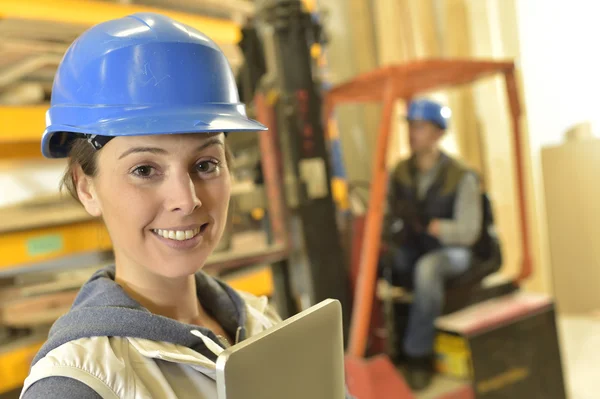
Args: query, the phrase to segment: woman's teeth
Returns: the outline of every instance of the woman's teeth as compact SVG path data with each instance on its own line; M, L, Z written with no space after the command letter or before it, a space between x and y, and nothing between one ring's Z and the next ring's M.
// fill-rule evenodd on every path
M162 237L173 240L182 241L190 239L194 237L199 234L201 229L199 228L192 230L184 230L186 231L176 230L178 231L171 230L153 229L153 232L157 234Z

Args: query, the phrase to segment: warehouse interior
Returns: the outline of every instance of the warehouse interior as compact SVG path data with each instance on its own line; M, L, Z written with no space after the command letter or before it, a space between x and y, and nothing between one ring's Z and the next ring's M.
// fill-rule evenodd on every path
M69 310L80 289L96 270L114 262L111 240L101 218L90 216L78 201L58 189L67 160L43 158L40 148L57 68L71 43L93 25L141 12L161 13L202 32L215 41L229 62L249 117L268 127L269 131L227 135L233 159L230 207L222 239L202 269L242 292L267 297L284 320L330 297L342 303L346 383L350 395L357 398L556 398L585 399L595 397L595 366L600 360L600 295L596 289L600 276L596 244L599 191L592 170L600 161L600 119L593 94L600 87L599 62L582 37L591 37L598 5L585 0L141 0L0 0L0 399L18 398L32 362L54 322ZM412 155L407 114L412 100L425 97L451 110L450 124L441 140L442 151L476 171L492 209L500 260L445 291L445 311L435 320L434 379L423 389L410 389L398 349L413 298L409 289L392 284L380 275L387 179L398 163Z

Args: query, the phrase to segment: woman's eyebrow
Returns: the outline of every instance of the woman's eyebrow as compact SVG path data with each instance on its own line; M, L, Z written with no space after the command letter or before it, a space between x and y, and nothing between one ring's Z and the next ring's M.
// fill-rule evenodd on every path
M131 154L138 153L148 152L154 154L168 154L168 151L162 148L154 147L134 147L127 150L119 156L119 160ZM197 147L196 151L200 151L214 145L219 145L223 146L225 144L217 138L212 139L207 140Z
M224 144L222 141L217 138L212 138L210 139L205 141L205 142L198 146L196 150L199 151L203 150L214 145L219 145L223 146Z
M140 153L147 152L155 154L166 154L169 152L164 149L155 147L134 147L127 150L118 158L119 160L131 154L136 153Z

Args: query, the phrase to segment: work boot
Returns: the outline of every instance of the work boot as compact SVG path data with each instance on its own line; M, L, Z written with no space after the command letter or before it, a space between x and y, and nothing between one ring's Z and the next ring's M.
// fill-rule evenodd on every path
M413 391L420 391L426 389L431 383L434 374L433 367L433 360L432 356L427 356L425 357L407 357L406 362L405 375L407 382Z

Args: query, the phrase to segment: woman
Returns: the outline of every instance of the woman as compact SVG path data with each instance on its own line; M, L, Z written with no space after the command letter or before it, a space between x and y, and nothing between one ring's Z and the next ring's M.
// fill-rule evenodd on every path
M211 40L196 30L160 15L145 13L103 23L88 30L71 45L57 71L42 146L43 155L52 158L69 157L63 184L91 215L103 218L114 246L115 266L98 271L82 288L70 312L53 324L48 340L34 360L21 397L26 399L41 398L216 398L215 360L223 348L261 331L279 321L265 299L242 294L199 271L218 242L224 230L230 193L229 159L225 141L226 132L265 130L264 126L246 117L244 106L239 103L234 77L224 55Z

